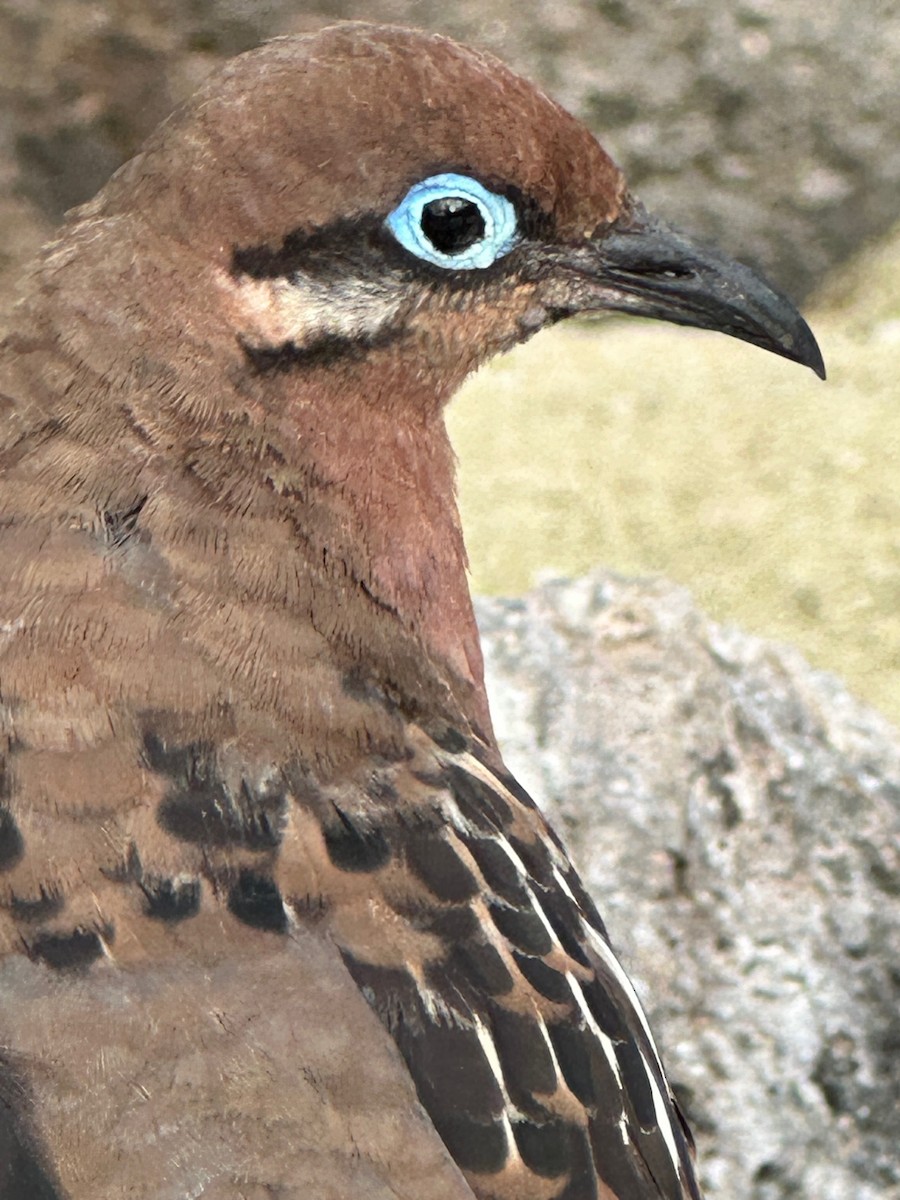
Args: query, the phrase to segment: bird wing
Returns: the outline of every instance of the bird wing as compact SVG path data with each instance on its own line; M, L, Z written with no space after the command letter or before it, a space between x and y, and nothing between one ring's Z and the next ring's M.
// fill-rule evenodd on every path
M611 949L602 921L559 840L491 748L444 737L442 746L413 728L409 744L416 749L397 777L379 780L358 816L341 811L342 837L350 848L345 869L370 876L366 895L377 895L380 932L375 938L350 922L335 936L351 974L396 1041L430 1117L479 1197L616 1197L698 1197L692 1166L693 1150L665 1078L660 1058L634 989ZM395 953L384 954L399 919Z
M148 724L133 772L143 777L142 800L115 803L123 784L90 760L105 753L107 771L116 765L116 745L60 752L41 770L8 751L3 910L7 933L0 1035L13 1050L4 1067L16 1149L6 1195L119 1196L135 1183L129 1157L140 1153L144 1196L187 1195L206 1180L216 1195L297 1194L589 1200L697 1197L687 1142L641 1007L608 942L602 922L557 837L490 748L447 729L435 734L409 723L402 752L380 760L364 757L342 777L322 785L307 767L285 762L263 772L209 744L178 742ZM52 795L81 796L76 818L42 808L39 782L53 773ZM23 1187L29 1171L46 1191ZM89 808L90 780L97 786L96 809Z

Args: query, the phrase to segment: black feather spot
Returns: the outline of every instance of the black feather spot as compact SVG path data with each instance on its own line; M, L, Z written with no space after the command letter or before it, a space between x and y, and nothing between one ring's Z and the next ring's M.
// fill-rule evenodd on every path
M583 966L589 966L589 959L583 946L580 914L569 898L560 890L540 887L537 891L537 899L542 911L553 929L561 945L568 955Z
M501 1005L493 1003L490 1007L491 1025L508 1093L514 1105L524 1112L531 1112L534 1108L533 1098L536 1093L550 1096L557 1088L557 1075L553 1058L536 1017L506 1010Z
M573 996L567 980L563 974L548 965L540 958L531 957L514 950L512 955L524 977L541 995L554 1002L572 1004Z
M502 1113L504 1104L501 1092L475 1029L449 1018L435 1021L426 1018L417 1031L399 1028L395 1035L414 1081L420 1098L436 1124L438 1113L450 1117L462 1113L475 1121L487 1124Z
M583 985L583 991L592 1014L600 1027L613 1041L622 1042L631 1040L631 1035L621 1009L600 979L596 978Z
M366 795L372 800L381 805L393 803L399 799L395 784L389 774L382 772L375 772L369 779L366 790Z
M145 877L140 885L145 897L145 913L150 917L165 921L176 922L196 915L200 911L201 888L199 879L179 880L164 878Z
M65 905L65 899L61 892L54 888L46 888L42 887L38 896L25 898L16 896L12 897L8 906L11 913L18 921L27 922L45 920L60 913Z
M594 1102L594 1083L589 1054L585 1052L588 1036L586 1028L567 1022L548 1023L548 1031L560 1069L567 1085L573 1093L585 1106L590 1107Z
M585 1130L573 1130L570 1135L567 1164L568 1170L568 1179L564 1188L556 1194L555 1200L597 1200L598 1193L596 1172L594 1166L592 1149Z
M485 998L476 981L471 974L459 970L459 959L452 957L429 961L425 967L425 980L433 995L440 998L448 1008L456 1012L476 1012L483 1006Z
M380 828L370 828L355 823L341 809L334 805L335 819L323 825L323 834L327 851L332 863L341 870L355 872L372 872L384 866L391 857L391 848Z
M479 934L479 919L469 906L454 906L445 908L433 908L409 914L411 921L415 927L439 936L449 945L464 945Z
M472 745L472 754L498 781L520 804L527 808L534 809L536 806L534 801L524 788L518 782L504 767L495 767L493 754L480 744L476 742Z
M416 982L405 969L381 967L366 963L344 950L341 955L358 987L393 1036L415 1083L419 1098L459 1167L479 1173L497 1173L507 1161L508 1143L500 1117L505 1102L474 1028L449 1016L436 1022L426 1010ZM438 992L458 1003L464 999L460 989L450 986L446 970L439 970L438 977L430 981Z
M448 753L457 754L466 751L469 745L469 741L460 731L448 725L440 729L428 728L429 734L437 746Z
M620 1130L614 1125L610 1126L593 1120L589 1127L589 1136L593 1150L597 1173L614 1195L625 1197L651 1195L666 1195L666 1191L660 1191L650 1174L642 1156L632 1147L624 1145ZM679 1185L669 1195L677 1196L684 1191Z
M237 881L230 887L228 895L228 909L240 920L253 927L283 933L287 924L287 917L279 890L272 879L247 869L241 869Z
M680 1184L677 1168L660 1130L655 1126L650 1130L635 1129L632 1134L637 1146L638 1151L660 1195L678 1195ZM686 1152L678 1129L673 1125L674 1140L682 1155Z
M170 746L151 731L144 736L144 755L151 769L170 778L173 784L159 807L158 819L163 828L180 840L202 845L221 846L239 846L252 850L261 851L275 849L282 841L287 801L282 787L255 790L244 780L235 796L221 778L216 765L214 748L200 741L181 746Z
M121 547L134 537L138 530L138 520L148 498L145 494L140 497L131 505L121 511L103 511L102 516L105 536L108 544L114 547ZM149 534L145 530L142 534L142 540L150 541Z
M73 970L86 968L103 954L103 944L100 934L95 930L78 928L66 934L45 933L27 943L28 952L31 957L42 961L52 968L59 970Z
M487 885L497 896L511 904L523 906L529 903L529 894L528 889L517 867L504 848L496 839L488 837L481 838L465 836L463 841L475 860Z
M469 899L479 891L478 881L469 869L461 860L455 849L445 837L429 833L417 833L408 837L404 844L404 854L410 869L428 888L439 899L453 903L458 903Z
M552 865L548 849L543 839L537 838L532 842L527 842L511 834L508 840L511 846L522 861L530 878L538 882L547 882L552 879Z
M212 787L207 790L170 794L161 804L158 813L159 823L169 832L180 840L209 846L241 846L251 850L263 851L272 849L280 843L282 835L280 805L272 812L235 805L222 788Z
M429 1115L452 1158L462 1170L478 1174L494 1174L502 1170L507 1160L509 1149L507 1136L501 1121L482 1123L456 1113L433 1113L429 1111Z
M455 945L445 964L445 977L455 980L468 980L480 997L506 995L514 985L513 977L499 952L489 943L474 937ZM431 971L425 973L431 983Z
M12 814L7 807L0 806L0 871L4 871L13 867L21 858L24 851L24 841Z
M554 1178L566 1173L568 1168L570 1143L573 1135L579 1132L576 1128L561 1121L550 1121L543 1123L528 1121L518 1121L512 1126L517 1146L524 1162L535 1173L547 1178Z
M153 771L175 778L189 778L194 774L196 761L208 757L212 749L196 742L191 749L180 745L171 745L152 730L146 730L143 739L143 756L148 765Z
M486 832L491 832L503 829L510 823L512 814L509 806L496 792L484 783L461 768L451 764L446 769L447 782L462 814L473 826Z
M638 1047L632 1039L615 1044L615 1054L619 1063L625 1089L631 1100L639 1125L646 1130L656 1126L656 1116L651 1087L643 1057Z
M393 713L397 706L395 700L387 694L383 687L377 683L361 667L356 666L344 673L341 678L341 686L343 691L352 698L371 705L377 705ZM304 500L302 496L297 499Z
M553 947L553 942L544 924L532 907L518 908L491 902L490 907L491 917L498 931L514 945L527 954L541 956L550 952Z
M599 1122L613 1130L623 1115L623 1099L618 1079L595 1034L584 1026L566 1020L547 1026L557 1059L566 1082L573 1094L587 1107L594 1111ZM617 1128L616 1133L621 1138Z
M357 987L391 1034L396 1038L400 1029L414 1034L421 1030L428 1018L424 1011L416 982L407 969L377 966L363 961L346 950L341 949L341 956Z

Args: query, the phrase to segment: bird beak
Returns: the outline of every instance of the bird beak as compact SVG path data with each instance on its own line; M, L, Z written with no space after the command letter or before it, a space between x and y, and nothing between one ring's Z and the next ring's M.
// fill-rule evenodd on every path
M826 374L823 359L813 334L793 303L752 270L713 249L698 246L648 213L635 202L626 215L576 253L580 262L568 262L580 278L578 310L614 310L727 333L809 367L823 380Z

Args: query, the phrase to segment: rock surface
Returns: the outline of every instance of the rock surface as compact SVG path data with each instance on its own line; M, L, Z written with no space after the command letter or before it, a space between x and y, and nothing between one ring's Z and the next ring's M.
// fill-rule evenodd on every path
M762 267L798 298L865 240L886 232L900 215L900 108L895 99L900 65L900 11L892 0L792 0L740 0L724 5L708 0L662 5L655 0L465 0L449 7L443 0L335 0L297 5L296 0L196 0L188 5L162 0L146 5L114 0L0 0L0 217L7 232L0 262L11 274L52 231L65 209L90 197L157 122L223 59L279 33L311 30L339 18L382 20L436 29L489 48L542 84L594 127L646 201L685 228Z
M508 763L564 834L646 1004L698 1137L701 1171L710 1200L874 1200L900 1196L897 1063L900 1052L900 735L882 717L858 704L835 678L813 671L795 652L714 624L697 611L686 591L664 582L635 582L600 573L572 582L548 582L522 599L478 601L495 724Z

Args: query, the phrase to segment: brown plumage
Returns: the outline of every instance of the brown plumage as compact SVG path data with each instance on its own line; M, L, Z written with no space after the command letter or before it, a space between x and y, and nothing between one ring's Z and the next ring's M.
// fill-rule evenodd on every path
M436 36L350 24L307 39L281 39L228 65L79 211L35 265L0 356L0 1194L7 1200L211 1197L626 1200L698 1197L688 1139L636 1000L562 845L503 766L491 730L442 409L465 375L488 357L569 313L609 307L722 329L822 370L814 340L794 309L749 271L692 245L649 218L628 193L621 174L584 127L496 61ZM424 180L445 191L415 210L411 235L390 223Z

